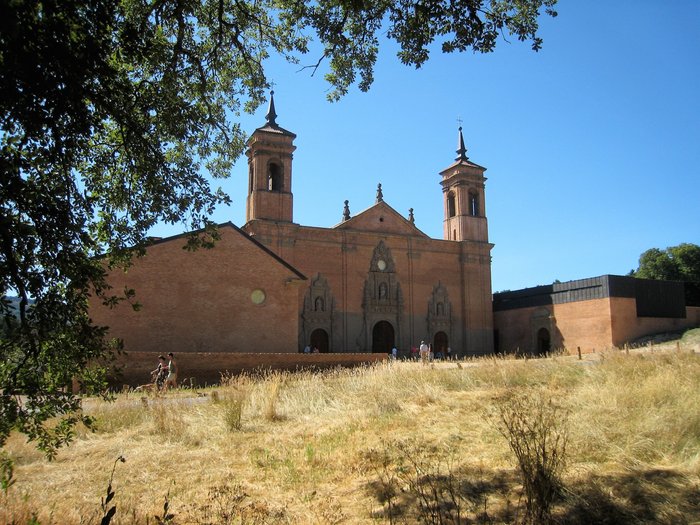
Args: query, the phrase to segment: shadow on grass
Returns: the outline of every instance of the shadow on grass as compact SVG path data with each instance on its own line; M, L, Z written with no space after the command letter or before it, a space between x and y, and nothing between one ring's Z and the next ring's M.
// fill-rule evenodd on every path
M375 518L386 518L391 523L425 522L430 523L475 524L520 523L525 513L520 479L516 471L495 471L461 468L445 473L431 472L415 478L415 483L408 483L399 476L378 476L367 483L367 490L383 507L373 512ZM691 524L700 521L700 485L682 473L671 470L650 469L629 471L621 474L593 475L582 478L566 480L566 493L556 501L553 514L554 522L564 524L630 525L635 524Z
M509 471L484 472L482 469L462 467L448 472L435 471L419 474L414 471L410 480L406 475L390 476L379 476L367 483L367 489L384 507L374 512L373 518L388 518L391 523L511 523L517 522L517 509L510 503L513 498L518 499L518 494L513 495L512 491L520 488L515 472Z
M700 520L700 485L688 479L686 475L672 470L650 469L648 470L637 470L615 475L595 475L579 481L577 485L569 487L571 492L558 516L563 523L586 523L626 525L645 523L662 523L685 524L694 523Z

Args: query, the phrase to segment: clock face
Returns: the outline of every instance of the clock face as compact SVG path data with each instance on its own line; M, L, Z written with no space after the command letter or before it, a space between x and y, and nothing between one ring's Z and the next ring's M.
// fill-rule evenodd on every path
M377 262L378 269L381 271L383 271L385 270L387 266L385 261L381 259Z
M251 293L251 299L254 304L258 305L262 304L265 300L266 296L263 290L257 289Z

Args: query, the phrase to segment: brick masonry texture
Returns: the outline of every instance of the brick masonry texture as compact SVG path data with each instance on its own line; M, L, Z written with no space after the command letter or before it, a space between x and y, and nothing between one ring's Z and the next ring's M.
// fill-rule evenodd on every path
M371 340L371 326L364 326L363 295L373 253L381 239L389 249L396 268L396 277L403 294L402 313L396 327L396 344L400 350L407 349L423 340L432 341L433 336L428 327L428 306L434 287L439 283L446 287L452 309L452 327L449 334L449 343L456 354L477 355L492 352L492 326L489 245L457 243L401 233L402 224L395 225L397 219L386 213L378 214L375 222L384 228L384 234L365 231L313 228L289 224L258 221L246 225L246 229L310 278L320 273L328 282L335 304L334 332L332 348L334 352L348 352L367 351ZM303 296L299 297L299 310L303 308ZM294 239L294 243L286 243L285 239Z
M265 354L255 353L197 353L175 354L178 367L178 384L185 386L202 386L218 384L222 378L230 374L264 372L270 370L296 371L301 370L319 370L342 367L366 366L386 360L387 354L309 354L269 353ZM133 387L150 383L150 372L156 368L159 354L155 352L130 352L119 358L116 364L122 372L119 376L113 375L110 382L114 386L126 385Z
M498 351L506 353L533 353L537 351L536 335L539 328L546 328L551 332L551 349L566 349L570 353L575 353L579 347L583 354L622 346L626 343L650 334L679 331L700 326L700 307L686 307L686 318L663 318L637 317L635 298L610 297L601 299L535 307L517 308L494 312L494 320L498 333Z
M121 303L112 310L97 304L90 310L95 324L110 326L109 336L123 339L126 351L144 351L161 353L212 352L296 352L298 285L305 280L232 226L220 227L221 239L213 249L200 249L193 252L182 249L186 239L179 237L158 243L148 248L146 256L136 260L126 273L114 270L108 278L117 291L126 287L136 289L136 299L143 307L135 312L128 303ZM253 293L257 290L264 292L264 302L254 305Z

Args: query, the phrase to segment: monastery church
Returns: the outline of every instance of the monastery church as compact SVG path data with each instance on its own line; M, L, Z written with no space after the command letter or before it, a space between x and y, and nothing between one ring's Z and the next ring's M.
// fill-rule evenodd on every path
M440 172L444 220L443 239L432 239L415 226L412 211L405 217L385 202L379 184L374 205L351 217L346 200L342 221L330 229L294 223L293 206L293 158L295 134L278 125L273 96L271 96L265 124L254 131L247 144L248 186L245 224L240 227L227 223L219 225L220 238L211 249L183 250L187 234L155 240L126 272L113 271L108 278L115 289L133 288L142 307L137 313L124 303L113 309L94 307L90 310L95 324L110 326L110 336L123 339L127 352L299 352L309 344L323 353L390 352L395 345L404 355L423 340L433 344L435 353L450 350L453 356L483 355L494 351L494 334L491 287L491 255L485 205L485 168L468 159L460 127L456 160ZM434 204L441 202L436 184Z

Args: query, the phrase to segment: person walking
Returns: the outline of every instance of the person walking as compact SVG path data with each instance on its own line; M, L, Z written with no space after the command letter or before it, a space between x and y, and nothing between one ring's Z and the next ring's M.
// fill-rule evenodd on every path
M167 377L165 381L165 388L177 388L177 364L174 358L174 354L171 352L168 353L169 361L167 367Z
M168 367L165 356L161 355L158 357L159 361L156 369L151 372L152 381L155 385L157 390L162 390L168 375Z
M421 361L423 364L427 364L429 357L429 348L425 341L421 341L421 343L419 349L420 357Z

